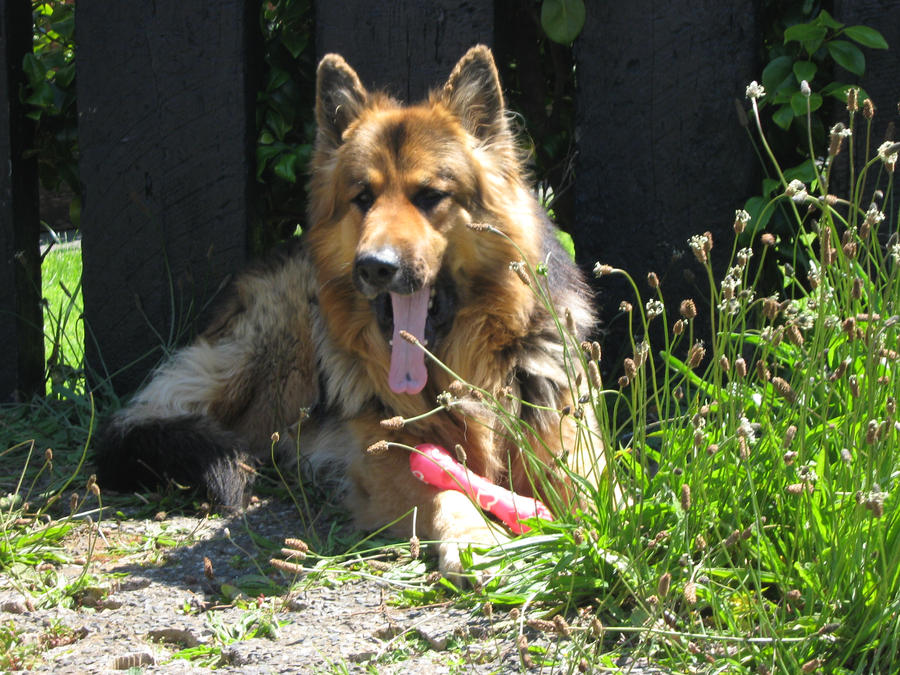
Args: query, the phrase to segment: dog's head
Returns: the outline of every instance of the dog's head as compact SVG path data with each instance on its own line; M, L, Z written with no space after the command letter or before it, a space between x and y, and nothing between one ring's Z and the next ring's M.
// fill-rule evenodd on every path
M457 64L445 85L419 105L405 106L382 94L366 92L354 70L338 55L325 55L318 68L316 114L318 127L311 185L309 242L317 270L332 332L368 336L374 331L391 346L389 386L396 393L418 393L425 385L427 377L423 353L400 336L400 330L410 333L432 348L450 331L461 304L470 303L480 281L502 274L512 257L506 250L500 257L487 249L499 245L471 235L471 224L498 221L490 213L509 209L511 191L519 189L520 161L507 121L497 70L488 47L473 47Z

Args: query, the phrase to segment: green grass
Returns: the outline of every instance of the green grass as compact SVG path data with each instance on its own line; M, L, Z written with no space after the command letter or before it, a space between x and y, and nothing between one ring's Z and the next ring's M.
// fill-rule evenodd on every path
M625 271L597 264L597 275L624 275L635 292L621 308L636 335L648 335L650 321L667 325L662 345L633 340L619 380L603 383L590 363L592 347L571 345L573 371L587 372L579 391L597 416L616 479L631 501L613 510L608 485L579 484L584 508L570 517L538 525L530 534L494 552L491 564L507 568L485 587L483 596L495 604L517 605L538 632L561 633L546 621L560 615L570 623L569 636L543 658L572 667L583 659L596 664L603 652L641 656L679 671L888 673L900 671L900 513L897 508L900 431L896 409L900 393L900 257L892 174L878 157L851 174L853 197L840 201L827 191L833 162L852 153L829 157L811 186L788 185L767 208L784 207L794 214L800 236L788 242L756 229L743 213L736 215L734 243L714 242L704 234L690 239L697 266L708 277L713 312L698 316L693 302L666 309L650 278L648 301ZM756 297L759 269L767 256L778 256L785 285L776 296ZM719 256L730 261L727 277L716 283L710 260ZM848 125L868 141L869 123L852 114ZM713 341L705 345L693 338L698 322L706 322ZM808 261L809 274L795 274L787 261ZM654 370L646 354L657 354L666 367ZM581 441L600 445L586 427ZM883 156L900 147L884 145Z
M83 307L81 292L81 273L82 269L81 248L76 246L58 246L50 249L42 263L42 291L45 302L45 351L48 373L47 394L62 396L84 391L84 326L82 317Z

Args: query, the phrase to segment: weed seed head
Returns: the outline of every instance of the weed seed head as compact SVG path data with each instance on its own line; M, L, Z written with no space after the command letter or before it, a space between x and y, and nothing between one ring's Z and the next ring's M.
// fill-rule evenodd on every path
M873 103L870 98L866 98L863 102L862 106L862 112L864 117L868 120L873 119L875 112L875 107Z
M688 239L688 244L696 259L702 264L706 264L708 260L708 252L711 247L711 242L705 234L703 235L694 235Z
M566 328L570 335L575 335L577 331L574 319L570 309L566 308L564 314Z
M631 358L624 358L624 368L625 376L632 380L636 375L637 371L637 367L635 361Z
M467 461L467 455L465 450L462 445L458 443L454 445L454 452L458 461L462 464L466 465Z
M696 585L693 581L688 581L684 588L683 595L686 602L691 606L696 605L697 600Z
M375 443L367 447L365 451L366 455L375 456L383 454L389 450L389 443L385 440L380 440Z
M807 80L802 80L800 84L800 91L803 96L807 98L811 97L811 89L809 84Z
M797 399L797 396L787 381L780 377L774 377L772 380L772 384L777 392L790 403L795 403Z
M394 431L398 431L404 428L405 422L403 416L396 416L380 421L380 426L384 429Z
M681 506L683 511L688 512L691 507L691 491L690 487L687 483L683 483L681 489Z
M520 261L514 261L509 263L509 268L515 273L526 286L530 286L531 282L524 262Z
M733 227L735 234L740 235L745 230L748 223L750 222L751 218L750 214L745 209L735 210L735 217Z
M647 276L647 282L651 289L659 289L659 279L655 272L649 272Z
M814 658L804 663L801 667L801 672L805 674L808 673L812 673L819 669L823 662L820 658Z
M571 637L571 630L569 625L561 614L558 614L553 617L553 623L557 632L560 636L568 638Z
M688 353L688 366L692 369L696 369L702 362L705 356L706 352L702 341L696 341L690 349Z
M593 270L596 277L600 277L612 274L616 269L610 265L606 264L602 264L598 262L595 265Z
M668 594L670 589L671 581L671 575L669 572L665 572L665 573L661 575L658 582L657 595L661 598L665 598Z
M770 233L766 232L760 236L760 240L763 245L767 247L775 246L776 241L774 235Z
M411 558L418 559L420 554L420 542L419 538L414 534L409 541L409 549Z
M602 381L597 363L597 362L593 360L588 363L588 377L592 386L596 389L602 389Z
M740 378L744 378L747 374L747 365L745 359L742 357L738 357L735 361L734 365L736 375Z
M801 332L797 325L792 323L787 325L785 329L787 334L788 340L797 347L802 347L805 341Z
M839 122L830 129L830 143L828 153L830 157L834 157L839 154L842 148L844 138L850 137L852 133L851 129L845 127L842 123Z
M858 96L859 88L850 88L847 92L847 108L848 112L855 113L858 109Z
M697 315L696 305L692 299L686 299L681 302L679 310L682 317L687 320L694 319Z
M672 331L674 335L679 336L684 332L686 321L683 319L679 319L674 323Z

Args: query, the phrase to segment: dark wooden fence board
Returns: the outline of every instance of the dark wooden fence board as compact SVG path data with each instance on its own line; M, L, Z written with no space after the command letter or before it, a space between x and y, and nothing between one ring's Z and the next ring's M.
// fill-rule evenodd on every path
M80 164L84 202L82 223L84 274L83 285L89 366L101 375L114 374L113 383L119 393L133 390L160 356L159 346L191 331L192 320L225 278L245 261L253 184L254 99L257 85L249 70L258 20L255 4L228 0L209 7L177 0L158 0L152 3L79 0L77 9Z
M731 248L733 214L758 187L759 166L745 132L738 124L734 100L743 98L748 81L760 77L756 53L760 40L755 13L742 5L691 2L683 0L665 4L640 1L590 4L584 30L575 47L580 90L577 105L578 158L575 245L584 260L605 262L630 271L643 292L650 291L643 280L649 270L661 276L670 313L677 316L677 303L683 297L704 295L706 281L687 249L686 240L692 234L712 231L720 243L712 258L723 264ZM635 299L625 285L608 278L598 282L604 318L616 312L620 299ZM684 278L684 268L695 270L699 284Z
M849 25L863 24L877 29L884 35L890 50L876 50L863 48L866 59L866 70L859 83L871 98L876 108L872 134L873 146L869 158L865 157L865 143L856 142L856 166L859 167L874 154L874 149L883 142L890 123L900 124L898 109L900 102L900 3L895 0L839 0L835 4L835 18ZM838 162L836 165L842 179L836 188L846 190L842 185L846 180L846 162ZM834 119L846 122L847 117L846 108L838 104ZM855 76L839 70L836 78L846 82L853 82L857 80ZM861 135L864 129L863 120L857 117L857 133ZM900 132L895 131L893 140L900 138Z
M330 52L340 53L358 73L364 85L371 89L385 88L392 94L407 102L422 99L431 88L444 82L457 61L468 48L478 43L491 45L494 25L493 4L492 0L399 0L387 3L372 2L368 0L348 0L344 2L316 2L316 49L320 56Z
M41 293L37 167L36 160L22 157L33 139L33 127L24 116L23 106L19 102L19 87L24 81L22 59L31 49L31 3L27 0L0 0L0 351L0 402L16 399L26 399L42 391L44 358L41 308L39 304Z

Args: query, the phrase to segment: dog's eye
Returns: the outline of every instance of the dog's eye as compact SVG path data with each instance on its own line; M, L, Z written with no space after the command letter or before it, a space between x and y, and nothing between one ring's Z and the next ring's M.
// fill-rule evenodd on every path
M363 213L367 212L374 202L375 200L373 193L369 187L366 187L350 201L359 208Z
M412 203L420 210L426 212L430 211L438 205L442 200L448 196L448 193L432 188L425 187L419 190L412 198Z

